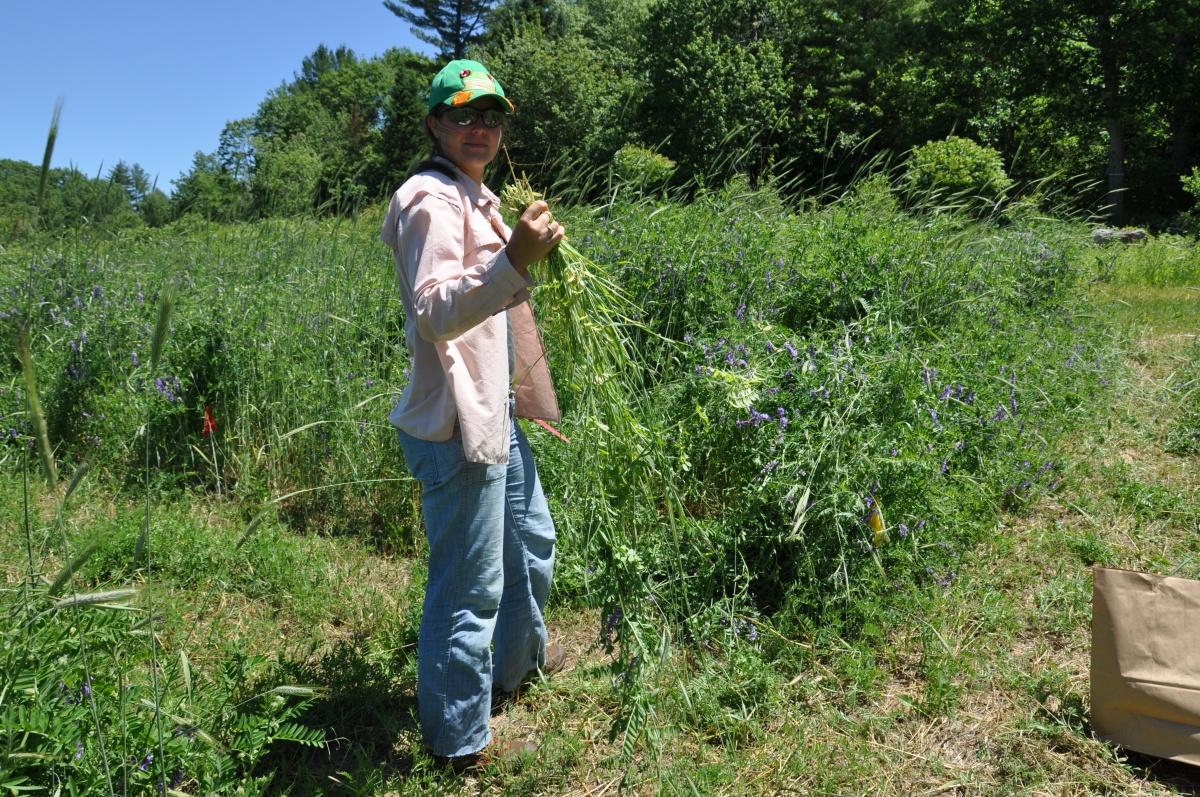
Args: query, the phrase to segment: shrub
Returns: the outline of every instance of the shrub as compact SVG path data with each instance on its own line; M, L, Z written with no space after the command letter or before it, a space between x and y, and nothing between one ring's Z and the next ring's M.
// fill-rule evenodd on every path
M661 189L675 172L676 166L674 161L660 154L634 144L625 144L613 157L613 167L614 177L620 185L641 192L651 192Z
M1185 231L1194 235L1200 235L1200 167L1193 167L1191 173L1180 178L1185 191L1193 197L1195 201L1190 209L1180 213L1178 220L1180 227Z
M1000 155L997 151L962 137L952 136L942 141L931 141L912 150L905 174L905 182L918 201L932 197L961 198L972 204L981 201L992 205L1004 197L1013 184L1005 172Z

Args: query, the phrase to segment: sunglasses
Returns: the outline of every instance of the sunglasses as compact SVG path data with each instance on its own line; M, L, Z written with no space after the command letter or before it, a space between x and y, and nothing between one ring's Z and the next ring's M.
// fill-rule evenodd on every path
M442 117L452 124L463 127L470 127L482 120L483 125L488 128L497 128L505 122L507 115L504 111L496 109L482 110L467 106L467 107L452 108L442 113Z

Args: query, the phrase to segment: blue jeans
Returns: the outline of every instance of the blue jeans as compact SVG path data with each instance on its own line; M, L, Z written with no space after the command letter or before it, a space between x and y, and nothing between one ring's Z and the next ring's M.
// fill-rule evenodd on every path
M424 741L436 756L460 756L483 750L492 737L488 725L493 684L509 692L544 662L546 634L543 612L550 586L554 559L555 532L527 439L510 416L510 452L507 466L466 462L459 434L444 442L425 441L397 431L408 468L422 486L422 510L429 547L428 576L418 643L418 707Z

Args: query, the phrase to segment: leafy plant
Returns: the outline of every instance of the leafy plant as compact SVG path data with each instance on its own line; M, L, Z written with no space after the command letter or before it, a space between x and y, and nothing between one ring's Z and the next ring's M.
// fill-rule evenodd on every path
M951 136L941 141L931 141L913 149L907 162L904 179L909 191L924 202L960 199L975 207L993 205L1004 198L1013 184L1005 172L1000 154L995 150L959 136Z
M635 144L625 144L613 157L613 168L618 184L637 192L647 192L651 193L661 190L674 173L676 168L675 162L663 155Z

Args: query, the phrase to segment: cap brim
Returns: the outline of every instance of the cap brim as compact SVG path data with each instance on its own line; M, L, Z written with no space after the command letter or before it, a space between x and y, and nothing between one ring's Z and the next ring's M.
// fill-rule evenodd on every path
M508 98L500 94L484 90L470 91L464 91L455 92L442 103L451 107L460 107L481 98L494 98L510 113L515 112L515 106Z

